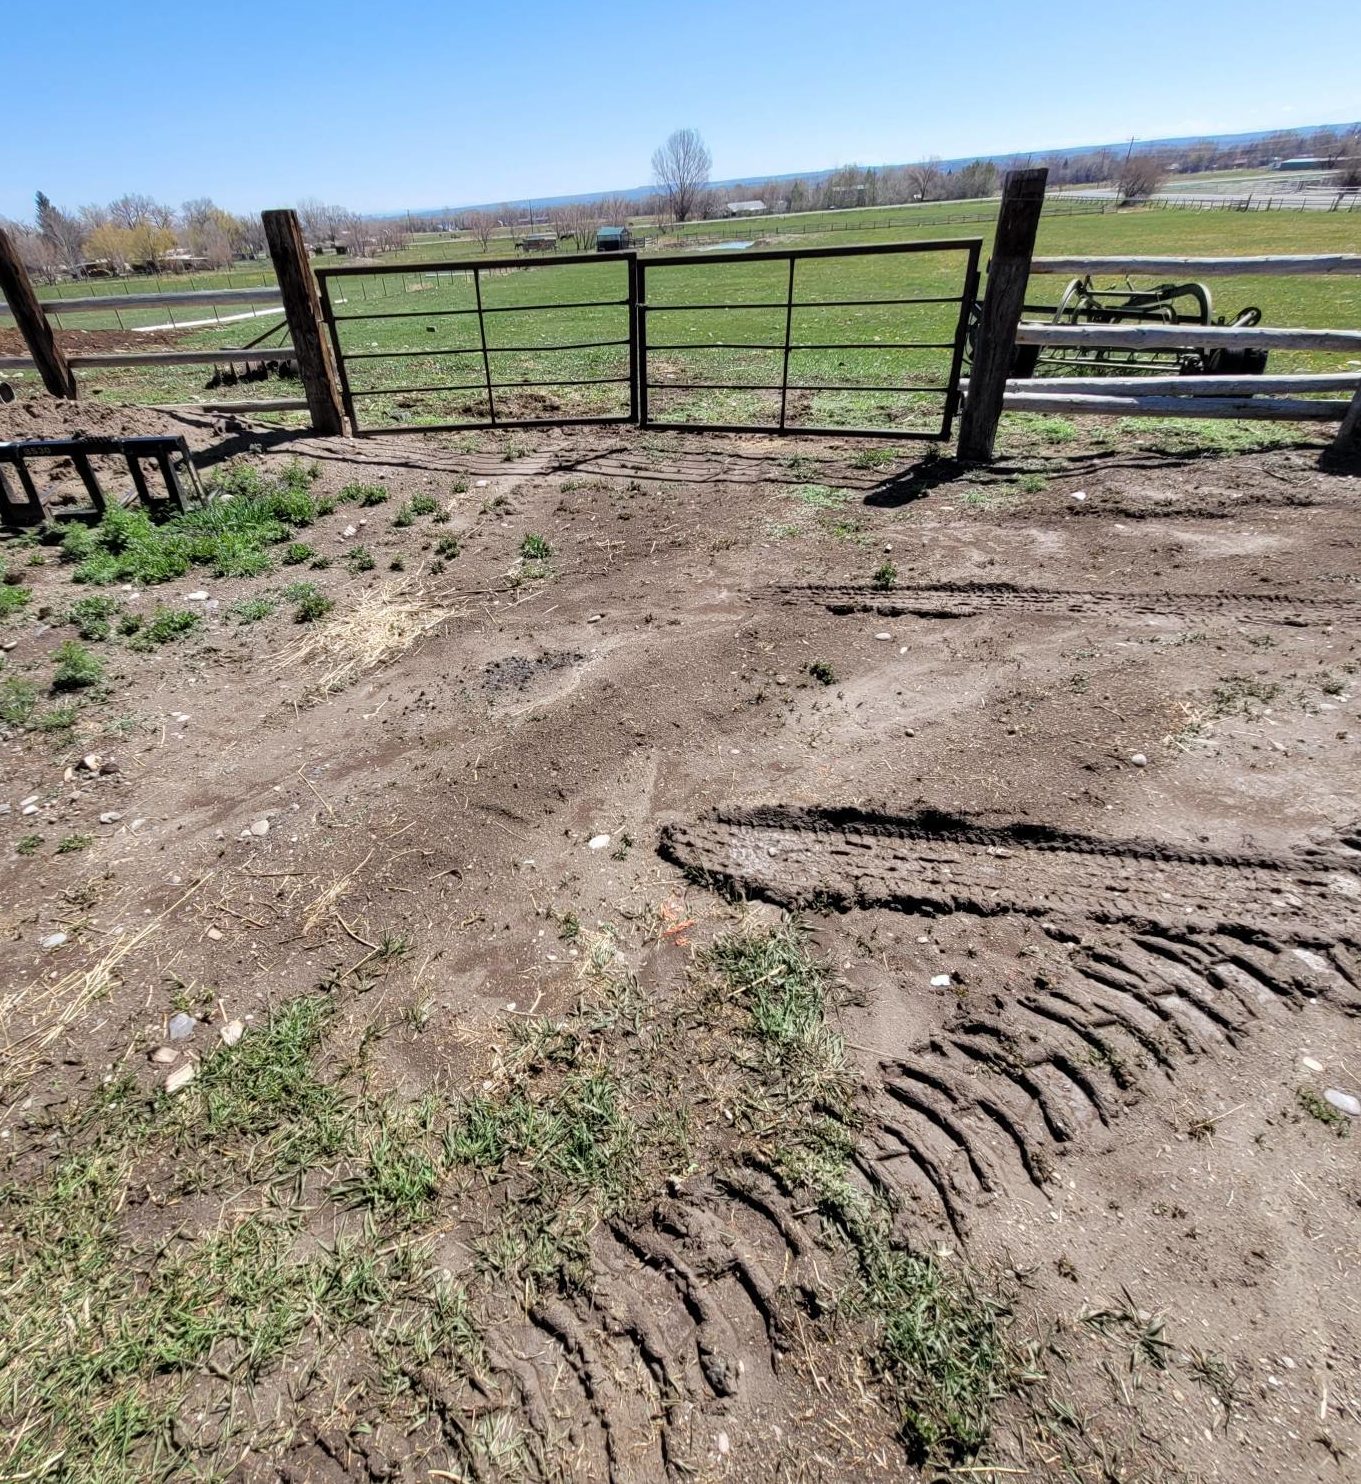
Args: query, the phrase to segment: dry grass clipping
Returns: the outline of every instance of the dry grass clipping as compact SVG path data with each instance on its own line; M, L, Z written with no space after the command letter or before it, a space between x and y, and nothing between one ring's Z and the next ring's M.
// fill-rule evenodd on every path
M349 686L362 674L408 651L433 629L464 611L445 607L428 598L423 588L408 582L389 583L365 592L351 608L322 624L315 625L303 640L278 659L276 668L283 670L321 660L328 666L311 688L315 694L326 695Z
M37 982L0 994L0 1082L14 1087L30 1079L41 1064L48 1048L69 1030L95 1001L107 997L120 982L118 970L123 960L136 951L159 926L159 920L121 938L88 968L75 970L50 983Z

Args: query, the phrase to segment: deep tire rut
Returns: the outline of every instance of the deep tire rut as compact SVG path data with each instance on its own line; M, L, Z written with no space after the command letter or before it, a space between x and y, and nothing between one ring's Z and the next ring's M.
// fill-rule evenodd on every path
M1241 620L1297 626L1361 622L1361 603L1331 594L1138 591L1044 589L997 583L946 582L914 584L900 582L887 591L865 586L779 586L772 591L776 599L787 604L815 604L836 615L870 613L886 617L965 618L1000 609L1040 613L1075 614L1109 613L1131 615L1223 613Z

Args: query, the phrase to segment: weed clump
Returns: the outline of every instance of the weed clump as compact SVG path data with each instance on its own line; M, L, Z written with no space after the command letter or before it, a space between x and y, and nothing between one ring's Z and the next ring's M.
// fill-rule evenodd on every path
M53 691L68 691L86 689L100 683L104 676L104 662L77 641L68 640L58 647L54 655L56 663L52 684Z
M892 561L885 561L874 573L872 577L872 584L875 589L882 591L891 591L896 585L898 574L898 569Z
M807 667L808 673L812 679L825 686L835 685L838 681L838 677L830 662L823 660L813 660Z
M130 647L140 652L148 652L160 646L176 641L199 627L202 621L201 615L187 610L168 608L158 608L152 616L136 633L130 640Z
M520 548L520 555L524 560L547 561L551 555L551 546L545 538L539 535L531 533L526 535L523 539Z

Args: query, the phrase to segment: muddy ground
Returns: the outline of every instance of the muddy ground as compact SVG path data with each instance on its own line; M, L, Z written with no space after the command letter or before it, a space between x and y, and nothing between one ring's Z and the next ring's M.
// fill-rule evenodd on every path
M1018 425L1008 462L973 476L907 448L609 431L317 440L218 420L0 407L0 437L90 429L184 430L202 463L317 461L322 496L356 479L386 485L387 503L340 507L304 534L333 565L302 573L345 611L385 585L448 615L409 649L328 694L287 608L243 624L232 607L294 576L187 577L119 601L203 610L198 631L146 654L106 643L107 682L66 733L13 729L4 743L0 926L6 1049L39 1047L0 1097L7 1181L38 1182L73 1139L70 1118L125 1072L145 1099L239 1019L248 1043L292 995L345 980L338 1039L366 1037L365 1090L403 1101L493 1087L526 1017L570 1017L601 929L650 1007L683 1005L701 953L720 935L797 913L838 986L830 1008L856 1110L849 1180L890 1215L894 1240L998 1294L1027 1365L998 1390L986 1444L929 1463L963 1478L1346 1480L1361 1466L1358 1142L1325 1093L1361 1094L1361 835L1357 835L1360 477L1309 444L1200 457ZM881 1370L829 1297L846 1254L788 1165L764 1155L758 1130L733 1152L710 1135L586 1232L593 1284L481 1311L492 1381L414 1371L399 1404L377 1391L345 1344L310 1371L292 1356L253 1380L248 1407L205 1367L156 1467L168 1476L257 1478L892 1479L917 1467ZM46 679L76 589L52 548L2 548L33 600L1 625L6 674ZM191 1194L152 1171L119 1221L148 1273L173 1240L229 1221L237 1193ZM449 1182L421 1218L439 1263L458 1275L473 1261L458 1240L498 1199L484 1182ZM709 1031L682 1018L657 1097L708 1106ZM146 928L97 996L64 1018L71 974ZM198 1022L172 1062L152 1060L180 1003ZM507 1415L522 1441L502 1458L471 1427ZM433 496L448 520L393 523L415 495ZM353 574L342 557L360 541L377 565ZM548 543L546 560L520 555L529 533ZM375 953L392 964L353 990ZM616 1026L608 1055L634 1054Z

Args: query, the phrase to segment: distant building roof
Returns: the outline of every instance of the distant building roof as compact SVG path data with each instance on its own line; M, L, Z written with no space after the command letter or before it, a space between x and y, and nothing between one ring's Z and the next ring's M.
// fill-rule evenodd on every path
M728 202L725 208L728 214L749 213L759 213L767 210L766 203L758 198L753 200L733 201Z

